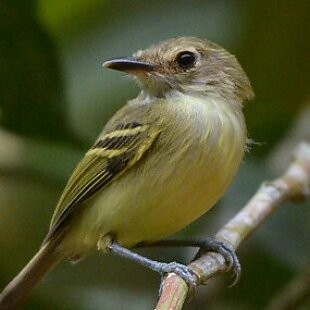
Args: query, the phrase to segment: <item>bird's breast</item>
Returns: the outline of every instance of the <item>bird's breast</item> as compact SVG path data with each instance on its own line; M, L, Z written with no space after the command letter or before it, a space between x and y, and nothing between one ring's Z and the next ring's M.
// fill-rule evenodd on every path
M112 234L120 244L129 247L143 241L151 241L161 239L181 229L199 217L211 208L220 198L231 182L243 157L246 140L246 131L241 111L235 111L221 103L196 100L189 99L171 104L163 102L153 108L154 126L161 128L161 133L147 154L135 165L114 182L104 189L89 201L82 219L76 226L75 234L70 241L70 246L74 243L79 251L94 247L102 236ZM84 242L83 247L80 240Z
M120 242L129 246L141 241L154 240L160 239L175 232L184 227L199 217L213 206L223 194L232 180L243 157L246 140L246 131L241 111L235 111L221 103L213 102L207 103L201 99L195 100L189 99L169 106L164 112L164 117L160 119L163 130L149 153L142 164L128 174L126 184L131 183L135 184L131 188L130 211L126 212L126 220L120 220L118 237Z

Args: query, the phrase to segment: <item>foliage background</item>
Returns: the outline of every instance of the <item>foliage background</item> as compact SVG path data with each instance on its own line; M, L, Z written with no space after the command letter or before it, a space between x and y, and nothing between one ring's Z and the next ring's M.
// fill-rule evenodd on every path
M106 120L129 98L133 98L137 93L136 85L118 73L101 69L101 62L111 57L127 55L154 42L174 36L191 35L208 38L224 46L236 55L249 75L256 93L256 100L246 106L245 112L251 138L261 143L252 147L232 187L222 201L204 217L183 231L178 236L211 235L248 200L262 180L274 177L282 171L292 145L281 142L288 134L293 144L301 137L310 139L309 112L309 1L272 1L268 0L236 1L167 1L37 0L1 0L0 5L0 257L0 287L4 286L22 267L35 252L46 233L50 216L70 172L96 137ZM310 202L297 205L285 205L239 250L244 276L236 288L227 289L230 280L225 276L215 279L206 288L202 287L193 303L187 308L202 309L250 309L264 308L279 290L309 263L309 240ZM117 257L101 255L97 253L75 266L63 262L38 286L25 306L25 309L151 309L155 303L160 279L158 275ZM194 252L176 250L150 250L142 252L157 259L187 261ZM296 125L300 117L304 119L302 125Z

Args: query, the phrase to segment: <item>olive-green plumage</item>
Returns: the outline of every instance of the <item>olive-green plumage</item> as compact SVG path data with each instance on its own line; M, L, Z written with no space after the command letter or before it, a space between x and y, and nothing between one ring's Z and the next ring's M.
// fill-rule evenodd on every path
M181 229L199 217L212 207L224 193L234 176L243 157L246 147L247 135L242 111L243 103L253 96L250 82L235 57L216 44L195 38L189 37L169 40L134 54L134 59L116 59L106 62L105 66L133 74L141 88L141 92L137 98L128 102L107 124L97 140L75 169L65 188L54 213L48 234L38 255L13 281L5 290L0 298L0 308L9 305L13 308L23 300L31 288L48 270L47 266L41 267L40 255L46 259L48 253L52 254L49 262L51 267L63 259L79 259L98 247L105 251L113 239L123 246L130 247L144 241L150 242L161 239ZM34 269L38 270L39 276L35 273Z

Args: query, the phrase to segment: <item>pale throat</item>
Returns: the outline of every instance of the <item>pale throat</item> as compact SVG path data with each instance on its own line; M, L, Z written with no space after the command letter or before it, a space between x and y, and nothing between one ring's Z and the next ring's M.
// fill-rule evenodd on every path
M147 76L137 76L136 80L141 90L138 98L144 100L147 102L151 102L155 99L180 100L187 100L190 98L209 103L213 103L220 106L224 106L225 110L230 109L237 111L241 111L243 106L241 101L237 99L234 93L230 93L226 88L225 92L217 87L208 85L204 85L201 81L198 83L188 83L184 84L180 83L177 87L173 82L169 83L167 78L166 80L164 76L161 77L151 78ZM224 84L222 88L225 88Z
M180 102L187 103L193 109L194 114L197 107L199 111L199 106L203 105L207 110L212 111L218 112L223 111L229 113L237 114L242 113L242 103L231 98L224 98L214 92L206 93L208 92L190 91L186 92L171 88L165 90L157 88L157 92L155 92L155 89L151 89L147 87L143 87L137 98L147 104L151 104L155 102L159 99L163 100L167 100L167 102L171 102L172 105L177 102L178 105Z

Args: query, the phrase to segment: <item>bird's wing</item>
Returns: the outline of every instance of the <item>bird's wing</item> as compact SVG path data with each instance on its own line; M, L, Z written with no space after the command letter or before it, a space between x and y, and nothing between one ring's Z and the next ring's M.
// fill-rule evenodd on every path
M103 132L91 149L86 153L84 157L77 166L67 184L56 208L52 219L50 229L43 244L59 232L64 230L64 226L80 206L84 202L99 191L110 184L127 170L139 161L151 146L159 134L160 131L150 125L137 122L116 124L112 129L107 132Z

